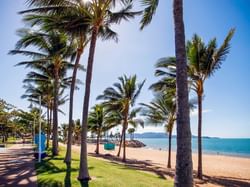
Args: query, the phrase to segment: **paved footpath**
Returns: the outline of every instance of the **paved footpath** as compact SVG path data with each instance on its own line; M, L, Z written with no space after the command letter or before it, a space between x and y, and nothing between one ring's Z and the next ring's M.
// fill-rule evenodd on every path
M0 187L37 187L37 180L35 168L35 161L33 155L33 150L31 145L29 144L14 144L14 145L10 147L0 151Z

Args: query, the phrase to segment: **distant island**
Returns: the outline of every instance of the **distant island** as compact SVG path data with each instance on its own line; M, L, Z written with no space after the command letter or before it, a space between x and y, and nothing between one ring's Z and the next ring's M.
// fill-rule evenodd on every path
M168 138L168 135L165 133L151 132L148 132L144 133L136 133L134 134L134 138ZM219 139L219 137L213 137L205 136L202 138L208 139L215 138ZM192 138L197 138L197 136L193 135L192 134ZM176 135L171 136L174 138L176 138ZM129 137L129 135L126 136Z

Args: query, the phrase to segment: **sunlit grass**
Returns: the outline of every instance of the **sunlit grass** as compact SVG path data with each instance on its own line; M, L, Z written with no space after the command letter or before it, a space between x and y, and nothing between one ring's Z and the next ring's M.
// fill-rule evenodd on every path
M160 177L156 175L151 173L147 173L133 169L132 169L121 164L111 163L107 161L101 160L91 157L88 158L89 170L92 179L89 183L89 187L153 187L164 187L173 186L173 181L167 180ZM40 164L36 165L38 177L39 186L53 187L66 186L71 182L71 186L74 187L81 186L78 180L77 180L79 164L79 157L78 153L74 152L72 156L71 180L65 178L67 172L66 166L63 162L64 157L65 153L65 148L60 147L60 155L56 157L52 158L48 157Z

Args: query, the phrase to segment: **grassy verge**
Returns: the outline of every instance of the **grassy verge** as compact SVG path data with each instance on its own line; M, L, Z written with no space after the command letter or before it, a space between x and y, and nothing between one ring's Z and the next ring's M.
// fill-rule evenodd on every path
M143 172L138 170L132 169L121 164L112 163L107 161L102 160L91 157L88 157L89 171L92 179L89 183L89 187L167 187L173 186L173 181L167 180L160 177L154 174L148 173ZM41 164L37 163L36 168L38 179L39 186L44 187L55 187L68 186L75 187L82 186L77 179L79 168L79 155L75 152L73 152L72 159L72 166L71 170L67 170L66 166L63 162L64 157L65 153L65 148L60 147L60 155L53 158L49 157L45 159Z
M18 139L14 137L8 137L8 140L7 141L3 143L1 142L0 144L5 146L6 147L11 147L14 143L15 145L15 142L19 140L20 139Z

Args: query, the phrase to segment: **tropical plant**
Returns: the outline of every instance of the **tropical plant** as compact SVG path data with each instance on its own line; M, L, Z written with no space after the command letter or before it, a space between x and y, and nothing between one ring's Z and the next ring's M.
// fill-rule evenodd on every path
M130 114L130 108L133 107L137 99L144 84L145 80L141 83L137 83L136 80L137 79L136 75L128 77L125 75L122 77L117 78L121 81L113 84L114 87L109 87L104 90L103 94L97 97L97 99L101 99L105 101L104 104L105 105L110 109L108 110L118 111L118 113L116 113L117 118L114 119L122 120L122 131L123 151L123 162L126 162L126 131L128 127L130 115L134 116L138 113L139 109L133 111L132 109Z
M8 134L10 127L10 122L13 115L12 115L13 113L12 112L15 108L16 107L11 104L7 103L5 100L1 99L0 100L0 129L1 129L0 133L2 141L2 143L6 142L8 140L8 136L9 132Z
M33 122L34 117L38 117L38 109L34 108L29 112L26 112L22 110L17 108L13 105L8 103L0 98L0 136L2 140L3 143L7 141L10 136L15 137L21 137L25 142L25 138L28 137L32 136L33 133L34 135L34 126ZM43 116L42 117L42 121L44 121Z
M114 127L114 124L108 123L106 123L106 119L108 114L103 105L99 104L98 104L93 107L91 112L89 113L88 122L88 129L92 132L96 133L97 137L96 146L96 151L95 149L96 154L99 154L99 145L100 141L101 133L105 132L110 129Z
M135 128L130 128L128 129L128 133L130 136L130 140L133 140L134 138L134 136Z
M65 123L61 124L61 126L59 128L59 135L63 143L65 143L69 140L67 140L68 127L69 125Z
M176 82L177 94L176 92L177 100L177 144L176 165L175 182L175 186L184 186L189 187L193 186L193 166L192 162L191 139L190 121L189 112L188 94L187 71L187 62L185 46L185 32L183 18L183 0L173 0L173 12L174 22L175 44L175 53L177 65L176 74L177 81ZM141 29L142 29L151 22L152 18L156 11L159 1L160 0L142 0L143 5L146 6L143 15L141 22Z
M160 125L164 124L164 126L168 135L169 140L168 141L169 145L168 148L168 162L167 167L171 169L171 143L173 127L176 120L176 104L175 95L174 95L170 92L171 93L160 94L156 94L155 99L156 100L151 101L150 104L141 103L142 107L143 107L142 114L142 115L147 117L147 123L151 125L153 124L156 125Z
M18 65L26 65L26 67L36 68L39 66L43 66L51 72L53 72L53 132L52 151L53 155L57 155L58 153L58 101L59 90L60 86L65 86L61 80L61 75L66 75L66 70L69 68L73 68L73 65L68 62L67 59L73 60L74 55L76 51L76 47L74 43L69 41L67 36L63 33L60 33L55 30L47 33L40 31L32 31L23 29L19 32L21 39L17 42L15 50L11 50L9 54L21 54L32 58L32 61L26 61L18 63ZM23 50L29 46L35 46L39 51Z
M114 127L117 126L121 125L123 126L125 117L124 119L123 112L116 108L120 106L114 106L112 102L109 103L108 101L104 103L106 107L109 112L107 118L106 117L106 122L114 126ZM128 125L132 126L132 128L136 128L139 126L143 127L144 129L144 121L136 116L140 113L140 108L134 108L129 111L128 120ZM123 128L122 131L123 132L115 134L117 135L116 137L119 141L119 146L117 155L119 158L121 151L121 149L124 137Z
M196 33L193 37L192 40L187 42L188 71L189 75L192 81L192 89L196 92L198 100L198 172L197 174L198 178L202 179L202 99L204 96L204 84L206 80L214 74L216 70L218 70L221 66L222 62L226 60L226 57L229 52L231 39L234 33L234 29L231 29L225 39L222 45L217 48L217 43L216 38L209 41L207 45L203 42L201 38Z
M73 126L73 143L75 143L79 144L80 143L81 135L81 124L80 119L78 119L74 121Z
M82 23L86 18L84 10L85 9L84 5L79 1L74 4L67 4L66 1L63 0L59 1L50 1L45 3L44 1L40 2L36 1L36 6L42 6L40 10L44 8L43 6L49 6L49 10L45 14L43 11L35 14L31 14L25 15L24 20L27 21L33 25L41 25L43 29L50 31L56 29L66 33L71 36L72 39L76 40L77 46L77 50L76 54L75 65L72 74L72 80L70 85L69 106L69 122L67 143L67 147L64 161L69 167L71 164L71 153L72 137L74 121L73 120L73 113L74 93L76 85L77 77L77 72L80 62L80 60L85 48L89 41L87 34L90 32L88 28L89 25L86 23ZM50 11L59 7L58 3L65 3L65 5L60 7L62 11Z
M41 0L29 0L29 4L35 6L42 7L40 8L36 8L21 12L23 13L34 12L65 12L70 11L75 13L71 22L74 23L73 28L78 29L79 27L87 24L91 33L89 53L87 69L85 85L85 92L83 108L82 121L82 130L80 168L78 179L82 181L87 181L90 179L87 166L87 146L86 142L87 134L87 120L89 104L90 89L91 83L95 49L97 38L99 34L106 38L117 38L116 33L110 29L110 24L119 24L123 20L127 20L134 17L139 12L131 12L132 6L131 2L126 0L109 0L105 1L101 0L92 0L88 1L70 0L47 1ZM114 9L118 7L116 2L120 2L121 11L113 12Z

